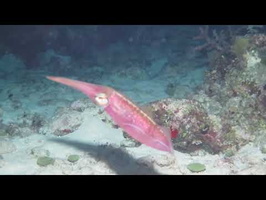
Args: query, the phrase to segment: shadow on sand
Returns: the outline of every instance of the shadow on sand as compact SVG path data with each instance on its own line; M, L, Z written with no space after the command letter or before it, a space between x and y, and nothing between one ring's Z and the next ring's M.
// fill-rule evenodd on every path
M100 160L104 162L108 165L111 170L115 171L116 174L121 175L162 175L156 171L153 167L149 166L145 166L138 164L135 158L134 158L121 148L117 148L109 145L102 145L98 146L80 142L76 141L72 141L59 138L55 138L53 139L49 139L50 141L67 145L69 145L78 149L86 152L91 156L98 160Z

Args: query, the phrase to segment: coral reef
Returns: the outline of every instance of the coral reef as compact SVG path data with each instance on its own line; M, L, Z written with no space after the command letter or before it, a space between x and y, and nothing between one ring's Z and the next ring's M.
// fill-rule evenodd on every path
M208 33L210 32L209 27L208 25L201 27L199 29L200 32L199 35L194 37L193 39L196 40L204 40L205 42L205 43L194 48L198 51L207 50L213 50L222 51L228 47L230 46L227 41L226 39L227 35L222 32L222 31L218 33L215 29L213 31L212 29L212 34Z
M214 31L214 42L211 37L207 36L208 27L201 29L202 38L207 39L207 44L198 50L207 48L210 61L210 68L206 73L206 79L203 88L193 95L190 95L189 99L177 99L171 98L153 102L148 105L153 118L158 124L168 127L179 132L177 138L172 139L174 147L178 151L192 152L203 149L211 153L218 153L223 151L226 157L231 157L242 147L248 143L253 142L263 148L266 143L265 131L266 127L266 70L266 63L263 56L266 48L266 37L261 34L251 34L243 36L230 34L231 40L222 41L226 38L222 36L225 32L219 34ZM177 83L169 83L166 88L166 92L171 96L176 98L175 94L177 89ZM127 139L134 141L130 138Z
M218 137L218 133L215 126L204 107L196 100L188 100L184 99L180 100L172 99L165 99L155 102L151 103L152 110L154 119L158 124L175 129L179 132L177 137L173 139L173 143L174 149L181 151L185 151L189 152L197 150L203 148L212 152L216 152L220 150L222 145Z
M4 134L11 137L26 137L33 134L39 133L40 129L47 123L46 119L41 115L36 113L32 113L24 112L23 114L18 116L16 122L10 122L7 124L0 122L0 128L2 133L6 133Z
M236 37L234 42L232 46L232 50L234 54L238 57L240 57L244 55L244 52L245 54L249 46L249 39L245 37Z
M206 74L206 80L203 90L199 92L191 99L198 100L207 111L211 126L208 126L217 134L216 137L220 142L221 150L226 150L227 154L230 155L246 144L253 141L257 144L261 145L265 144L265 127L266 122L265 117L266 99L265 95L266 73L266 66L264 63L263 53L265 48L265 36L261 34L241 36L235 36L230 44L232 46L225 51L221 52L216 51L209 54L211 59L209 71ZM211 142L211 146L217 146L217 143ZM216 112L211 111L216 107Z

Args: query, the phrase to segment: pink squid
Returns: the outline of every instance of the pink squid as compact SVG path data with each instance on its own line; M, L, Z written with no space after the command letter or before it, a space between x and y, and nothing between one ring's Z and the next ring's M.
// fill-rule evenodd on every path
M173 153L173 148L170 133L170 131L161 127L154 122L148 115L126 97L117 91L109 87L98 85L70 79L59 77L47 76L47 78L56 82L69 86L82 92L86 95L95 103L100 106L110 115L114 122L128 134L139 142L155 149L168 152Z

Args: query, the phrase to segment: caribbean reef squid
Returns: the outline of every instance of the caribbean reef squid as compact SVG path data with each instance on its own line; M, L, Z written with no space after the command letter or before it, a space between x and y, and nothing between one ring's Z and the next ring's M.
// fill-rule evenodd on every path
M61 77L47 76L47 78L51 80L71 87L80 91L86 95L96 104L100 106L110 115L114 122L128 134L133 138L142 143L148 146L159 150L168 152L173 153L173 148L170 133L170 131L156 124L153 119L126 97L117 91L110 87L88 83L76 80L73 80Z

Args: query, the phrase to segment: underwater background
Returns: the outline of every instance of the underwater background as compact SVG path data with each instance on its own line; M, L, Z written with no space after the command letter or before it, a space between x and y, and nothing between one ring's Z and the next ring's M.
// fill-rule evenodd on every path
M266 174L266 27L261 25L49 25L0 25L0 174L86 174L91 175L136 174ZM125 95L137 105L159 125L171 129L174 155L156 150L138 142L116 125L106 113L83 94L73 89L48 80L45 76L58 76L111 87Z

